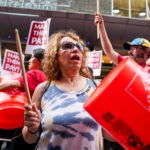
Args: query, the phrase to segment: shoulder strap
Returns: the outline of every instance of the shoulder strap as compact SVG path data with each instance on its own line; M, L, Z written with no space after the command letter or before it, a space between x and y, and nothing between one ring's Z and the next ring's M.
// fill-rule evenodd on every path
M40 101L43 95L47 90L51 82L49 81L47 81L44 87L40 98ZM42 132L42 127L40 126L40 134ZM35 150L37 149L37 146L36 147ZM39 138L41 137L39 136ZM41 111L41 110L40 111ZM37 145L38 145L38 144Z
M47 81L43 90L41 97L43 96L43 95L47 90L51 82L49 81Z
M95 86L96 87L97 87L97 83L93 80L95 79L91 79L93 83Z
M47 82L46 83L43 91L43 95L45 93L50 85L50 81L49 81Z

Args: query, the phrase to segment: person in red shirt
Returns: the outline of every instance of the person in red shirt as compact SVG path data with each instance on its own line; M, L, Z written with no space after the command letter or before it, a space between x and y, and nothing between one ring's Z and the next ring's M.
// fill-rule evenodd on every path
M128 50L128 56L123 56L113 49L112 45L110 41L106 31L104 22L103 18L101 14L95 14L95 19L94 21L97 26L98 26L99 30L101 44L105 54L112 60L115 65L116 65L120 62L126 57L130 57L134 59L138 64L144 68L144 70L150 73L150 71L148 65L150 65L150 61L148 62L149 55L150 51L150 43L147 39L143 38L136 38L130 42L127 42L123 44L123 47ZM125 150L117 143L111 143L111 148L122 150ZM146 66L147 63L147 68L145 68ZM107 140L106 143L108 142Z
M131 57L140 65L144 68L146 65L146 60L147 60L149 56L148 56L150 52L150 43L147 39L141 38L137 38L133 40L134 41L124 43L123 45L125 49L128 49L128 53L129 55L125 57ZM113 63L117 65L120 61L124 59L124 57L116 51L114 50L110 41L107 34L105 27L103 18L101 14L95 14L95 20L94 20L96 25L98 25L99 29L100 39L102 46L103 49L105 53L113 62Z
M32 96L34 91L37 85L45 81L46 79L46 77L42 70L42 60L44 56L43 57L44 53L44 50L40 48L38 49L34 49L33 52L31 59L29 61L29 66L28 64L29 71L26 72L26 76L28 83L30 94L32 98ZM24 81L23 76L21 76L13 80L9 81L1 82L0 85L0 90L5 89L18 87L21 91L25 91L24 85Z
M45 75L42 70L42 62L44 55L44 49L38 48L39 49L34 49L33 52L32 56L29 61L28 67L29 71L26 72L26 76L30 93L31 97L32 97L34 91L37 85L47 80L46 76ZM23 139L22 134L21 136L22 128L22 127L20 128L9 130L0 129L0 138L10 139L14 138L15 139L10 142L4 143L6 142L1 141L0 145L0 149L9 150L15 150L19 149L24 150L32 150L35 148L36 144L27 144ZM13 80L9 81L1 82L0 85L0 90L5 89L17 88L15 87L19 88L22 91L24 92L25 90L24 85L24 81L23 76L20 76ZM8 140L3 140L6 141ZM4 147L6 148L3 148Z
M149 73L150 73L150 58L148 58L146 62L146 66L144 68L145 71Z

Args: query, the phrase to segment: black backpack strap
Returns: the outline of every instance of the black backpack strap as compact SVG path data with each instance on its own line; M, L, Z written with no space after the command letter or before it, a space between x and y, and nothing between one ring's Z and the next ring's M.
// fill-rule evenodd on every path
M97 83L93 80L95 79L91 79L93 83L95 86L96 87L97 87Z
M44 94L47 90L51 83L51 81L47 81L43 89L42 94L40 100ZM40 124L39 134L43 133L42 132L42 128ZM36 144L35 150L37 150L38 144L37 142L37 146ZM38 139L37 141L39 141L40 137L40 135ZM41 111L41 110L40 109L40 111Z
M43 95L47 90L50 85L51 82L49 81L47 81L42 94L41 97L43 96Z

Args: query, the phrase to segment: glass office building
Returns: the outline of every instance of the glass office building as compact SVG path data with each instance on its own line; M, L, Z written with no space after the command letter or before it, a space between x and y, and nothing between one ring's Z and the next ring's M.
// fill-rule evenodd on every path
M30 9L50 10L51 10L72 12L85 13L86 13L90 14L96 12L97 6L96 7L97 1L98 0L0 0L0 6L9 7L21 8ZM101 13L106 15L124 17L145 19L149 18L149 12L150 0L99 0L99 8Z

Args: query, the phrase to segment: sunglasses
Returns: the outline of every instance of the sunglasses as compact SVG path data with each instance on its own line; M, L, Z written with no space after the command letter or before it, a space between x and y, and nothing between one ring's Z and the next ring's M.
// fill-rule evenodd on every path
M77 43L67 42L63 42L65 43L62 43L61 47L63 50L74 49L75 47L79 49L79 50L83 52L84 50L83 46L81 44Z

